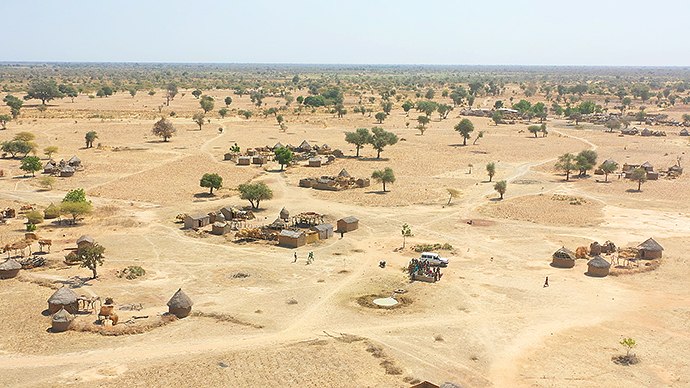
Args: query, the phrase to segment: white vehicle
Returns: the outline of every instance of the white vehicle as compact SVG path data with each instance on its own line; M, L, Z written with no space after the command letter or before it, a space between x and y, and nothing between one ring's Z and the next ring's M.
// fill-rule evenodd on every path
M439 254L430 252L423 252L421 255L420 261L423 262L427 262L432 266L438 266L445 267L449 264L449 260L446 258L442 258Z

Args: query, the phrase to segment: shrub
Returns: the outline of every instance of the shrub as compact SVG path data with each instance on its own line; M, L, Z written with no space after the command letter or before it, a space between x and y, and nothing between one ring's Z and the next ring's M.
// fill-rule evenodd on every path
M136 279L138 277L145 275L145 271L142 267L138 266L129 266L124 269L123 270L118 272L118 277L122 278L123 277L130 280Z
M24 214L27 218L29 224L38 224L43 222L44 218L42 214L38 211L33 210L35 211L30 211Z
M51 219L58 218L60 214L60 209L56 206L52 204L44 210L44 218L47 219Z
M27 232L32 232L36 230L36 225L31 223L30 223L26 225L26 228Z

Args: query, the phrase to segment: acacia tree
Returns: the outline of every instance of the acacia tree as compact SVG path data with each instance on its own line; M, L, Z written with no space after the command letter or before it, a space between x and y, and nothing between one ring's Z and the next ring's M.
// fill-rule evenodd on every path
M641 168L637 168L633 170L631 174L630 179L638 183L638 187L637 192L641 191L641 184L646 182L648 178L647 177L647 172L645 169Z
M569 181L570 173L572 170L576 169L575 160L575 156L569 153L567 153L558 157L558 161L555 165L555 169L558 171L563 171L566 175L566 181Z
M79 263L81 268L87 268L91 270L93 274L93 279L96 279L98 277L97 270L97 266L102 266L104 259L104 254L105 248L97 243L92 244L87 244L80 249L76 254L76 258L72 258L71 261Z
M485 132L483 131L479 131L476 138L475 139L472 144L475 145L476 145L477 141L484 136Z
M387 167L383 170L377 170L372 173L372 178L376 180L377 182L381 182L383 186L383 192L386 192L386 183L393 183L396 179L394 173L392 169Z
M502 123L503 119L503 114L501 111L497 110L492 113L492 117L491 117L495 124L498 126L498 124Z
M12 117L13 116L7 115L0 115L0 126L1 124L3 130L7 128L6 127L7 122L11 121Z
M461 192L459 190L450 188L448 188L446 189L449 194L449 198L447 204L448 205L450 205L452 199L460 196L461 194Z
M468 119L463 119L453 128L457 131L463 136L463 146L466 146L466 142L470 137L470 133L474 130L474 126L472 122Z
M528 127L528 131L533 134L534 134L535 138L537 138L538 133L541 132L541 127L537 125L532 125Z
M171 138L176 132L176 130L171 122L165 118L161 118L160 120L155 123L151 132L156 136L164 138L164 142L167 142L169 138Z
M345 132L345 142L355 145L356 149L356 157L359 157L360 149L366 144L371 143L371 134L367 128L359 128L354 132Z
M43 105L52 100L56 98L62 98L65 96L59 89L55 81L45 80L38 80L31 83L28 88L27 95L23 97L25 100L34 99L40 99Z
M14 119L16 119L20 113L20 110L23 105L23 101L20 99L14 96L8 94L8 95L3 98L3 100L6 104L6 105L10 107L11 111L11 114Z
M617 164L612 162L607 162L609 163L604 163L599 167L601 170L605 175L605 180L607 183L608 179L608 174L612 173L617 170Z
M86 148L91 148L93 147L93 143L98 137L97 132L93 131L88 131L85 136Z
M196 89L190 93L194 96L194 97L198 99L201 96L202 92L200 89Z
M210 188L210 193L208 194L213 194L213 189L221 189L223 180L222 177L216 174L205 173L200 181L200 187Z
M63 199L60 206L60 214L70 214L72 217L72 224L75 224L79 218L92 212L92 207L91 202L86 200L84 189L75 189L68 192Z
M495 175L496 171L495 162L491 162L486 165L486 170L489 177L489 182L491 182L494 175Z
M193 121L199 126L199 130L201 130L204 123L205 116L203 115L205 114L198 113L193 115Z
M200 101L199 102L201 107L204 111L204 113L208 113L210 111L214 108L214 101L212 97L208 96L202 96Z
M43 149L44 153L48 158L50 161L52 158L52 154L57 153L59 150L60 149L56 146L50 146Z
M576 163L576 167L580 172L579 176L585 176L588 170L592 169L596 164L596 160L598 156L596 152L592 150L582 150L575 158Z
M373 148L377 150L377 159L380 159L380 154L384 149L388 145L395 145L398 141L398 137L394 133L385 131L385 130L379 127L372 127L372 135L369 140L369 142Z
M169 106L170 101L177 95L178 91L177 85L174 83L170 83L165 87L166 97L166 106Z
M619 120L611 119L612 120L608 120L604 125L605 127L609 129L608 132L612 132L621 128L621 123Z
M419 115L421 116L418 116L417 120L419 124L417 128L420 132L422 136L423 135L426 129L426 124L428 124L431 120L428 116L424 115Z
M240 199L250 200L249 201L253 209L258 209L260 202L265 200L269 200L273 198L273 191L263 182L259 182L252 184L242 184L238 186L238 190L240 193Z
M496 182L494 186L494 190L498 192L500 195L500 199L503 199L505 193L507 188L507 183L505 180L501 180L503 181Z
M375 114L375 117L379 124L380 124L386 119L388 115L384 112L379 112Z

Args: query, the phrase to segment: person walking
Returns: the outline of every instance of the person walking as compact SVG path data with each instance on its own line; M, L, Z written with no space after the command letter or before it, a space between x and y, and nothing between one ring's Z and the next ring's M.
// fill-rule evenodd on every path
M296 263L297 259L298 259L297 254L298 253L294 252L294 258L293 263Z
M544 286L543 286L544 288L549 287L549 280L548 276L546 276Z

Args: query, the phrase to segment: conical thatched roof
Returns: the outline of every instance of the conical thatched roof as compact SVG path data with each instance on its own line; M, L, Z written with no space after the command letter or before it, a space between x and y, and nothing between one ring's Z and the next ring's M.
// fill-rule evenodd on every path
M300 144L299 148L302 149L310 149L311 147L307 141L305 140Z
M48 303L58 305L66 305L74 303L77 301L78 295L74 291L70 289L65 286L63 286L55 292L48 300Z
M7 259L1 264L0 265L0 271L11 271L15 270L20 269L22 268L21 264L15 260L11 259Z
M81 163L81 159L80 159L76 156L74 156L70 159L69 159L68 163L70 164L77 163Z
M664 250L662 246L652 238L650 236L650 238L638 246L638 248L646 251L655 252L660 252Z
M597 268L601 268L603 269L612 267L611 266L611 264L600 256L595 256L593 259L588 262L588 266L590 267Z
M288 210L284 207L283 207L280 212L280 214L279 214L281 219L288 219L290 215Z
M343 168L338 175L340 177L344 177L348 178L352 176L347 172L345 168Z
M74 319L73 315L72 315L63 308L61 308L58 312L53 315L52 320L54 322L70 322Z
M564 247L562 247L553 254L553 257L556 258L568 260L575 260L576 258L574 253L568 249Z
M618 163L614 160L611 158L610 158L603 162L605 163L602 164L613 164L618 165Z
M283 148L285 146L282 143L278 142L274 145L273 149L274 148L275 149L279 148Z
M653 165L649 162L648 161L646 162L640 166L643 168L653 168Z
M180 288L172 297L167 304L168 307L182 309L191 307L193 304L192 300L183 292Z

